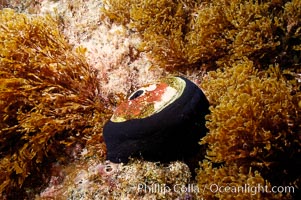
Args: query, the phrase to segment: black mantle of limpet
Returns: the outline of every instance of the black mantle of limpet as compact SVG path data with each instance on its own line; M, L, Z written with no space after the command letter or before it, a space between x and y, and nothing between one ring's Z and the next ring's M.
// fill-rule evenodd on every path
M124 162L124 163L128 162L129 157L138 158L142 158L149 161L158 161L165 162L189 159L198 153L201 146L199 145L200 139L206 135L207 130L205 126L205 117L209 112L209 102L201 89L189 80L183 77L178 77L185 81L186 85L181 96L162 110L159 112L147 117L140 119L131 119L121 122L114 122L110 120L105 124L103 132L104 140L107 147L107 157L106 159L116 163Z

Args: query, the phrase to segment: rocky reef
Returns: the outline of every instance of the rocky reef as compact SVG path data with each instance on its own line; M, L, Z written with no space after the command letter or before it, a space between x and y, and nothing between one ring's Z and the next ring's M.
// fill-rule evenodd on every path
M93 0L59 1L47 0L43 1L27 0L22 2L6 0L0 2L0 193L0 199L96 199L100 198L117 199L280 199L300 199L301 115L301 0L281 1L206 0L202 1L184 0L158 0L154 1L134 0L105 0L98 2ZM102 136L103 127L120 103L141 86L167 75L179 75L189 78L202 89L210 103L210 114L206 115L208 134L199 141L204 148L205 158L197 159L196 176L192 177L193 172L181 160L169 163L149 162L135 158L124 164L112 164L105 161L107 150Z

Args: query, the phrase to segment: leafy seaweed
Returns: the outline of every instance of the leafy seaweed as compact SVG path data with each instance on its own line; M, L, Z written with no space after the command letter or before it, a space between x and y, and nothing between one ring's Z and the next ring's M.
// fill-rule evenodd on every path
M256 63L256 68L268 68L269 64L279 64L283 67L288 68L296 64L300 65L300 46L301 42L300 37L300 1L296 0L288 1L250 1L238 0L226 1L222 0L202 1L195 1L191 0L179 1L158 0L154 1L134 0L127 1L123 0L105 0L103 10L107 17L116 22L126 26L132 31L139 34L143 41L138 51L146 51L155 64L168 69L176 68L182 70L198 67L213 68L223 67L225 63L232 63L244 56Z
M0 194L13 194L25 185L37 177L43 177L49 163L60 160L66 152L66 148L70 147L75 144L83 144L87 142L102 143L102 125L109 112L105 102L100 93L96 71L89 67L84 57L85 49L80 47L74 50L61 33L56 21L49 16L41 17L30 17L23 14L19 14L9 9L0 10L0 135Z
M219 179L220 174L214 174L221 170L229 171L233 165L243 169L242 172L249 173L249 171L260 173L263 178L273 185L293 185L295 189L300 188L301 175L299 169L301 166L300 158L301 154L300 150L301 142L300 134L301 114L301 90L294 90L295 86L286 80L278 67L272 67L266 71L258 71L250 60L244 60L223 69L211 72L208 75L204 80L202 86L206 92L211 104L211 112L207 117L208 122L206 124L210 132L202 139L201 144L208 144L207 157L212 163L219 163L224 165L225 169L214 169L210 172L205 170L199 173L209 173ZM200 177L204 178L205 174L199 174Z

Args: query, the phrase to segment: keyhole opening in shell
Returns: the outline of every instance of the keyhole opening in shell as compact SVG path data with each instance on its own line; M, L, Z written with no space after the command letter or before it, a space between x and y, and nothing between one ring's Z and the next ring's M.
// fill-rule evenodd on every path
M129 99L130 100L136 99L137 98L143 94L145 92L142 90L138 90L132 94Z

